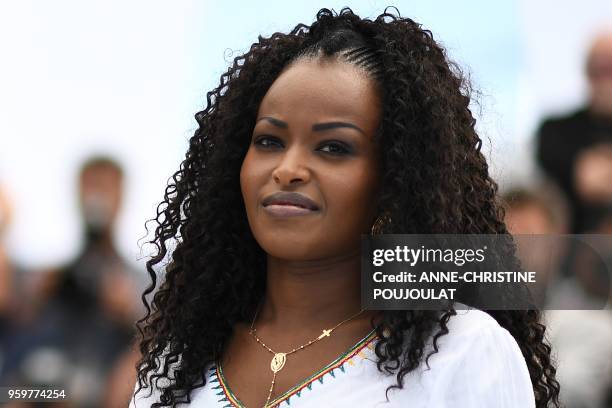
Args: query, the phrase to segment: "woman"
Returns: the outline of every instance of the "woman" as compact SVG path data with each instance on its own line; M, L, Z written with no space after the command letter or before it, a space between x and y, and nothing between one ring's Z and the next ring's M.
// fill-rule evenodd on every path
M371 407L389 400L388 406L433 407L543 407L556 403L559 389L537 311L360 311L360 233L507 233L496 198L496 185L489 177L462 80L430 33L411 20L385 13L373 21L360 18L345 8L338 15L323 8L312 26L298 25L290 33L261 38L222 75L220 85L207 95L207 108L196 115L199 127L158 211L154 243L159 251L146 265L154 282L144 296L155 290L156 268L171 254L163 283L154 295L148 315L141 322L142 337L137 390L132 406L177 406L181 401L204 407L262 406L345 407Z

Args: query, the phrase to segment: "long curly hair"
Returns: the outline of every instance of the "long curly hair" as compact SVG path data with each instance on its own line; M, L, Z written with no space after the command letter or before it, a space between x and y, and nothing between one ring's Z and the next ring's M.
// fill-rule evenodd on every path
M277 33L258 39L245 54L235 58L230 68L221 76L219 86L207 93L205 109L195 115L199 127L191 139L185 159L169 182L155 216L155 236L151 241L157 252L145 263L152 282L141 297L148 312L139 322L141 359L138 363L138 391L153 385L161 392L155 407L172 406L189 401L192 390L205 385L204 368L221 357L238 322L250 322L264 294L266 283L266 255L254 238L248 224L239 181L240 167L247 151L260 102L281 71L296 59L319 55L340 58L363 67L380 85L383 110L379 140L382 169L381 193L377 205L382 222L375 227L381 233L507 234L502 207L497 200L497 184L489 177L487 163L481 151L482 141L474 130L475 120L469 108L470 88L462 73L433 38L432 33L409 18L400 17L397 10L386 11L373 20L361 18L345 7L338 13L322 8L311 26L299 24L287 34ZM386 390L403 387L405 376L438 351L437 340L448 333L447 324L455 310L442 311L383 311L381 322L374 324L379 340L375 349L379 370L396 374L397 383ZM558 406L559 387L550 355L551 349L544 339L545 327L537 310L486 311L516 339L527 364L538 407ZM425 351L432 338L434 347L430 353ZM159 288L157 270L163 272Z

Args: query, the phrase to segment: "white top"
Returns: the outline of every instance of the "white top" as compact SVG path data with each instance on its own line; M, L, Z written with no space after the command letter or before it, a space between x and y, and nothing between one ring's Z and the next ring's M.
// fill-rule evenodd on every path
M439 351L431 356L428 369L424 364L404 377L404 387L400 390L394 389L389 392L389 402L384 398L387 387L396 383L396 376L380 373L376 367L377 358L373 350L376 340L375 333L371 333L357 343L343 355L306 380L272 401L275 407L309 408L322 407L354 408L358 407L463 408L535 408L535 399L526 363L514 338L491 317L481 310L459 310L448 322L449 333L438 339ZM222 372L214 365L207 368L205 374L207 382L205 386L192 391L190 406L197 407L230 408L243 407L224 380ZM149 389L140 391L132 400L130 408L148 407L155 401L158 394L154 391L151 397L146 397Z

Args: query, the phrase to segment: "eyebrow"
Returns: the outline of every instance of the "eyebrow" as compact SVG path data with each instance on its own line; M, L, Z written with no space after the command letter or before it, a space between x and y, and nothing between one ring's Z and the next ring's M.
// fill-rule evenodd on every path
M281 120L270 117L262 117L256 121L258 122L264 120L268 121L268 122L277 127L285 129L288 128L288 123Z
M336 121L334 122L328 122L315 124L311 127L313 131L324 131L339 128L349 128L354 129L365 135L365 133L362 129L355 125L347 122ZM288 127L288 123L281 120L270 117L262 117L257 121L265 120L275 126L280 128L287 129Z

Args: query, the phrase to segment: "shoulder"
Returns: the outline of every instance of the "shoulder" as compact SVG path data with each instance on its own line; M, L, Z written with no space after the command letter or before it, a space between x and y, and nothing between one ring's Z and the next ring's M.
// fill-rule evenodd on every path
M428 347L431 352L437 347L437 353L445 357L447 362L468 360L475 355L483 355L487 353L506 354L518 365L526 365L518 344L511 334L504 328L498 324L496 320L488 314L478 309L467 309L463 310L456 310L456 314L451 316L447 324L448 333L437 338L434 345L433 338ZM486 366L492 362L485 362L479 358L478 362Z
M477 309L456 310L456 315L450 317L448 324L448 334L439 338L440 349L446 348L445 352L450 353L464 362L469 359L478 357L472 364L480 365L483 370L487 369L496 364L506 365L510 364L521 370L527 371L526 363L518 344L512 335L487 313ZM490 353L490 358L485 362L482 358Z
M162 396L162 391L173 383L176 379L175 370L180 366L181 358L180 356L172 363L168 365L168 375L157 378L157 375L162 373L164 367L161 363L167 358L167 350L163 356L159 358L158 368L154 374L150 373L147 378L147 385L141 388L137 380L130 402L129 408L149 408L155 403L160 401ZM189 406L216 406L219 400L218 391L219 386L217 381L216 391L212 388L214 380L211 375L215 366L215 363L208 363L202 371L202 382L193 389L190 394L191 403L185 403L181 402L176 405L180 407Z
M447 324L448 334L439 338L440 343L452 343L455 350L458 343L486 342L492 340L504 339L511 344L518 346L510 333L504 328L489 314L480 310L466 307L465 309L460 309L456 310L456 314L451 316Z
M478 407L535 407L534 393L526 362L515 339L488 314L475 308L467 310L457 310L457 314L451 317L447 324L448 334L438 338L437 345L438 351L432 354L428 364L423 367L422 376L426 387L443 392L431 392L432 398L439 400L437 406Z
M451 317L448 325L453 328L455 333L466 335L475 331L486 330L491 330L495 331L500 330L504 330L490 314L477 309L464 307L466 308L456 310L456 314Z
M489 314L480 310L466 307L465 309L457 309L455 315L451 316L447 324L450 337L456 339L473 339L486 333L496 336L503 337L507 337L515 341L511 334L505 329Z

